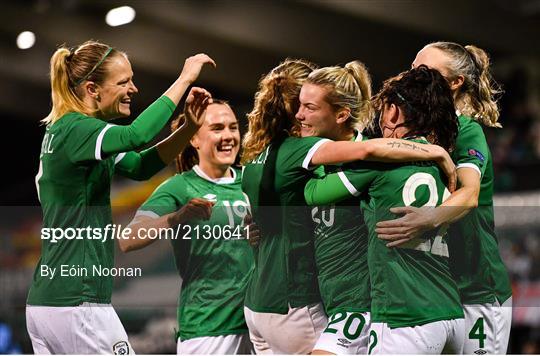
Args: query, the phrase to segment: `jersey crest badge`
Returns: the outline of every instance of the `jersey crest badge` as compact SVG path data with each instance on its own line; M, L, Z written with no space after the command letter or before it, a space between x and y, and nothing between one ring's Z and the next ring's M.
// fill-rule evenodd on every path
M129 350L129 344L125 341L120 341L116 343L115 343L112 348L114 354L117 355L126 355L130 353Z

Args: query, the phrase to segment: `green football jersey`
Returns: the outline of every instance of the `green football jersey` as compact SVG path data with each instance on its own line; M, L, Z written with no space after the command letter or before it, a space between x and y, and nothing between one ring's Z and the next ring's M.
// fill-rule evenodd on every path
M360 205L360 198L353 197L334 204L314 207L312 211L312 217L315 224L314 236L315 240L315 254L320 292L327 315L331 315L339 312L364 312L370 310L370 286L368 264L367 260L368 232ZM320 166L315 170L315 174L322 175L336 172L340 166ZM367 139L358 133L354 141L361 141Z
M245 303L247 307L256 312L262 312L287 314L289 307L301 307L321 301L318 286L314 255L313 223L309 207L305 203L303 187L312 174L308 166L315 152L326 140L316 137L298 138L288 137L282 141L271 144L255 159L245 166L242 187L249 198L253 216L261 231L262 239L255 251L255 270L248 287Z
M99 141L108 124L103 121L76 113L70 113L46 128L41 150L39 171L36 180L38 194L43 210L43 229L57 228L67 232L67 228L80 229L88 227L101 229L112 222L110 202L110 184L114 169L116 155L102 160ZM64 306L74 306L85 302L110 303L113 277L94 275L94 266L106 269L114 267L114 240L108 238L104 243L102 239L90 239L83 233L83 239L60 239L55 242L50 239L42 239L42 253L34 274L27 302L31 305ZM61 274L62 268L76 268L87 273L78 273L74 276ZM44 275L44 268L55 269L55 276Z
M336 178L329 175L322 180L312 180L318 190L334 190L345 197L349 195L357 196L366 191L370 201L363 203L364 218L369 230L368 253L368 263L371 287L371 321L387 323L391 328L416 326L441 320L463 318L463 313L456 284L451 275L448 262L448 249L443 232L431 232L398 248L388 248L385 241L379 239L374 230L377 222L397 218L388 209L398 206L438 206L449 194L444 185L444 178L434 162L418 162L398 164L388 164L372 162L356 162L343 166L343 172L338 173ZM337 187L328 183L339 180L342 185Z
M215 202L210 219L193 221L178 227L174 236L170 236L177 267L182 279L182 285L178 305L179 338L185 340L197 337L247 333L243 310L246 287L253 269L253 251L243 236L242 220L248 209L248 203L241 189L241 172L233 169L233 178L210 179L197 165L192 170L172 177L162 184L156 190L140 208L138 214L148 215L156 217L165 215L178 210L194 198L203 198Z
M112 176L115 172L134 179L147 179L165 166L154 146L139 153L132 150L147 143L161 130L176 107L168 97L162 95L129 125L124 126L114 125L98 119L74 112L66 114L54 123L47 126L42 143L38 173L36 177L37 192L43 211L43 225L41 236L42 251L33 278L27 301L31 305L62 306L74 306L85 302L110 303L113 279L111 270L114 266L114 248L112 218L110 202L110 186Z
M477 208L472 210L463 218L450 226L448 241L451 257L450 266L459 287L463 304L475 304L492 303L496 300L501 304L509 298L512 293L511 286L507 271L499 253L498 244L494 228L493 197L493 164L490 151L481 126L469 117L459 115L459 130L456 143L456 148L452 155L458 169L464 167L475 169L481 175L481 184Z

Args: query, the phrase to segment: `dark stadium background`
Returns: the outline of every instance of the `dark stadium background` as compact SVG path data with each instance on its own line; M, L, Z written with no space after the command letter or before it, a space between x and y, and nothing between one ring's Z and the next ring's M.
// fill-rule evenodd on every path
M201 0L197 1L155 0L151 1L21 0L0 2L0 102L2 167L0 190L0 330L0 353L15 351L32 352L24 325L24 304L29 281L39 253L40 216L34 182L44 127L39 122L50 110L48 71L49 58L59 44L75 45L90 39L101 40L127 52L132 63L139 92L132 105L133 118L163 92L178 75L187 56L200 52L208 53L219 64L216 70L205 68L197 84L210 90L215 96L229 100L243 122L251 106L258 78L286 57L306 58L323 66L359 59L369 67L375 91L384 79L408 68L417 51L428 42L442 40L479 45L491 54L495 78L503 85L505 93L501 100L503 130L485 130L493 154L496 182L497 222L501 251L513 279L515 311L509 353L540 353L540 173L540 25L540 0L478 0L354 1L350 0L256 1ZM135 351L146 353L175 351L171 330L175 325L175 306L179 284L167 243L157 243L146 250L128 255L118 254L117 266L144 266L144 278L137 280L117 280L113 301L128 331ZM119 179L115 183L112 196L115 207L115 222L129 221L133 210L170 172L165 173L144 185ZM109 27L104 20L107 10L128 4L136 10L135 22L118 27ZM18 49L15 43L17 35L27 29L36 34L36 44L28 50Z

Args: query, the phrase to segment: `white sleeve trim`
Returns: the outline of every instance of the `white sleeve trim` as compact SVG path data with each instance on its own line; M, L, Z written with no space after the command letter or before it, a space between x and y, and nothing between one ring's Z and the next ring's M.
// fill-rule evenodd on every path
M351 194L352 195L356 197L360 195L360 192L356 190L356 189L353 185L348 179L342 170L339 170L338 172L338 176L344 185Z
M108 124L102 129L97 138L95 149L95 156L96 160L102 160L101 153L101 148L103 139L106 132L107 130L116 125Z
M482 174L480 170L477 165L476 165L472 163L462 163L457 165L456 170L462 168L471 168L477 171L480 176L482 176Z
M41 159L40 157L39 163L39 167L38 172L35 178L35 183L37 191L38 199L38 200L41 204L40 195L40 190L39 181L41 178L43 174L43 164Z
M146 216L151 218L154 219L160 218L160 215L159 215L152 211L144 210L138 210L135 215L134 219L139 216Z
M303 161L302 166L304 169L309 170L310 166L310 163L312 158L321 145L332 140L326 139L322 139L316 143L311 147Z
M118 154L116 158L115 159L115 165L119 163L126 155L126 152L121 152L123 153Z

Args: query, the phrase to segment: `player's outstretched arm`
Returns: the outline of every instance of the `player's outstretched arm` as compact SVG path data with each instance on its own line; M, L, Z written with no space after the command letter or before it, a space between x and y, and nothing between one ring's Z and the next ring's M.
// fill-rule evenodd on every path
M186 90L198 77L204 65L207 64L216 67L215 61L206 54L201 53L190 57L186 59L181 73L177 80L173 84L163 95L166 96L176 105L178 105Z
M186 59L182 72L178 78L168 90L164 94L137 117L130 125L124 126L116 126L112 125L104 132L101 145L101 152L107 155L124 152L131 151L147 144L161 131L170 118L188 87L195 81L204 65L209 64L215 67L215 63L211 58L204 54L199 54Z
M312 178L307 183L304 190L304 195L307 205L325 205L337 202L343 200L352 196L349 190L347 189L337 173L332 173L320 178Z
M140 180L144 180L148 179L165 167L168 164L187 146L191 138L197 131L205 120L207 107L212 101L210 93L203 88L193 87L187 97L184 109L185 122L169 136L151 148L138 153L133 151L123 155L116 165L116 172L131 179Z
M359 142L331 141L322 144L312 157L311 161L311 165L316 165L335 164L360 160L387 162L430 161L436 161L448 178L450 191L454 191L457 181L455 165L447 152L442 147L435 145L418 143L399 139L380 138Z

